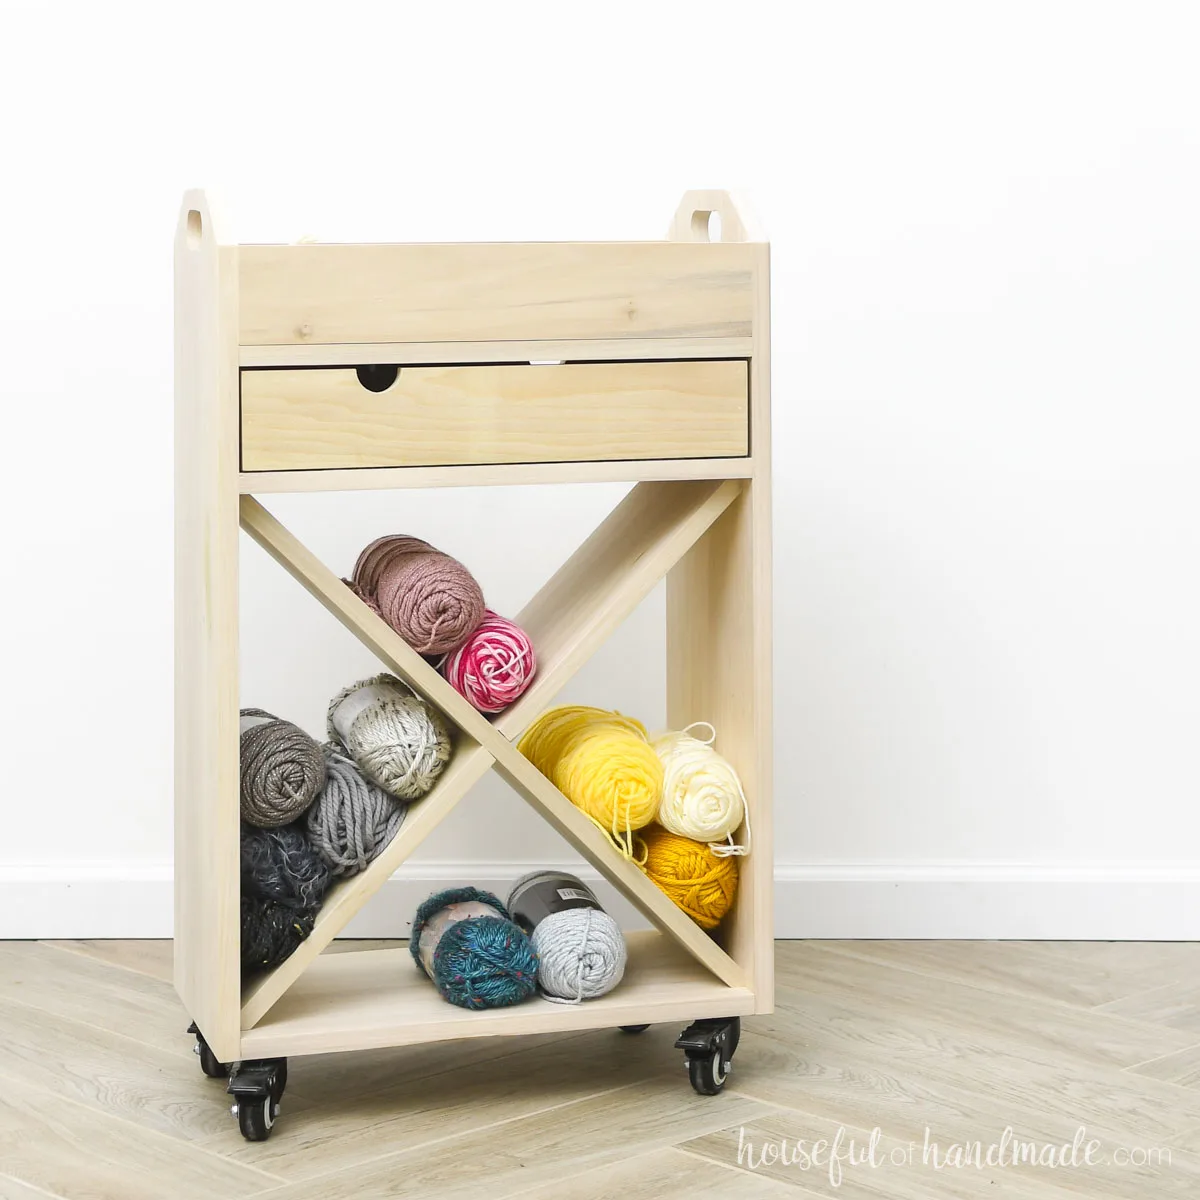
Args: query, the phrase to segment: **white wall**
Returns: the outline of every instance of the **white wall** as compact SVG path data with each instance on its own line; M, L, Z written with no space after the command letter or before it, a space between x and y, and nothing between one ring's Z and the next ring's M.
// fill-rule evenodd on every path
M1200 383L1200 105L1195 10L1187 4L745 4L732 5L5 5L0 15L5 184L0 194L0 337L4 347L2 707L9 747L0 838L0 935L148 934L169 928L171 611L171 237L180 190L195 183L224 189L243 240L659 237L684 187L733 185L751 191L774 243L779 926L787 934L1197 936L1200 892L1200 559L1197 397ZM513 612L621 494L617 487L540 492L287 498L274 507L338 569L376 532L410 528L467 560L498 607ZM329 694L373 665L367 655L253 547L244 549L244 698L318 727ZM561 845L499 785L489 785L421 851L420 879L502 876L514 863L564 860ZM650 601L568 695L662 719L662 597ZM371 928L407 915L397 900Z

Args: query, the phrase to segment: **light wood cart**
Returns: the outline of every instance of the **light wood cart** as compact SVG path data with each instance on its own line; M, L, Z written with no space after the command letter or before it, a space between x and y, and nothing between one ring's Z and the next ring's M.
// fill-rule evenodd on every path
M176 239L176 604L175 985L192 1019L205 1072L229 1077L246 1136L267 1136L286 1075L286 1056L474 1037L695 1021L684 1048L714 1090L722 1084L742 1016L773 1009L771 755L769 248L740 204L724 191L688 192L663 241L626 243L236 245L206 194L186 193ZM242 987L239 962L238 641L238 528L246 532L393 672L444 713L455 733L455 755L430 794L412 806L396 838L364 872L332 887L311 935L286 962ZM516 618L536 644L540 671L522 699L491 721L476 711L254 498L272 493L626 480L637 485ZM492 767L650 920L656 931L630 934L626 979L608 996L572 1007L539 1000L477 1013L449 1006L398 949L321 956L321 952L462 797ZM745 785L753 837L734 910L712 937L685 916L516 750L516 740L603 641L665 575L667 582L668 725L710 720ZM711 213L721 217L721 240L709 241Z

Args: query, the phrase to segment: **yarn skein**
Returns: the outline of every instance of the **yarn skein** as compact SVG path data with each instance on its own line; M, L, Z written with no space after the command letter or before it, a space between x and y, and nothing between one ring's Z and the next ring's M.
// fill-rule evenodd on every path
M440 665L441 674L478 710L487 714L500 712L518 698L531 683L536 669L534 648L527 634L513 622L488 609L483 621L456 650L452 651Z
M663 786L663 767L640 722L617 713L586 706L564 706L549 710L528 729L518 744L519 750L607 835L624 858L634 858L634 832L652 822L658 810Z
M749 815L741 782L735 770L713 747L715 729L709 722L695 722L679 732L668 732L653 738L652 744L663 766L664 778L662 796L657 816L658 822L670 832L707 844L717 856L743 855L749 852ZM745 820L746 845L735 844L732 836ZM703 726L710 732L707 739L696 738L689 731Z
M246 972L271 967L283 962L311 933L330 878L330 871L296 824L265 830L243 822L240 853L241 871L241 963Z
M297 823L272 829L263 829L243 824L241 832L240 860L242 894L255 896L297 909L317 909L323 901L330 879L330 870Z
M443 998L460 1007L476 1010L514 1005L536 993L538 962L528 935L511 921L501 901L491 893L466 886L433 894L419 907L413 921L409 948L415 963L434 982Z
M251 972L276 966L286 960L311 933L315 924L316 911L300 910L259 897L242 895L240 904L241 916L241 964L244 972Z
M334 876L350 876L362 871L393 840L405 817L408 808L381 788L365 779L352 759L346 756L337 745L329 743L321 747L326 759L327 775L326 784L307 813L306 824L309 839Z
M327 721L329 736L349 754L366 778L394 797L404 800L414 800L429 792L451 756L450 735L442 715L390 674L385 673L356 683L338 693L330 703Z
M626 942L616 921L605 912L591 890L578 877L558 871L538 871L518 879L509 896L508 907L513 920L529 934L538 959L538 983L546 999L559 1003L575 1004L607 994L622 980L627 960Z
M318 744L301 728L260 709L248 708L240 711L240 806L243 819L258 827L271 828L286 824L300 816L314 800L325 780L325 761Z
M373 540L358 556L349 586L414 649L423 654L443 654L459 646L482 621L486 612L482 591L470 572L458 561L418 538L402 535L390 535Z
M682 837L656 825L641 834L646 853L643 868L648 877L683 911L704 929L714 929L732 906L738 882L738 858L717 856L707 845Z

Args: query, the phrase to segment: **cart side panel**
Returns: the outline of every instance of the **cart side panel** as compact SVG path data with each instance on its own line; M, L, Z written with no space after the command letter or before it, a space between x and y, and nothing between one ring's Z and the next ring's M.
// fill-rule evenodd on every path
M240 1056L239 987L240 933L238 855L238 441L237 248L222 238L210 204L201 191L186 194L175 241L175 944L174 983L189 1014L222 1062Z

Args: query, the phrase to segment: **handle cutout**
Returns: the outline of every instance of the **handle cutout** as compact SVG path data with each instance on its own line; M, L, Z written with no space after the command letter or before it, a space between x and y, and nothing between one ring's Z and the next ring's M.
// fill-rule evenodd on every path
M201 212L195 209L189 209L186 218L186 241L188 248L194 250L199 249L203 236L203 220Z
M691 228L695 240L703 242L720 242L722 235L722 221L720 212L715 210L697 210L692 213Z
M379 393L387 390L395 383L400 371L399 365L379 364L369 364L356 367L357 377L361 385L366 389L372 392Z

